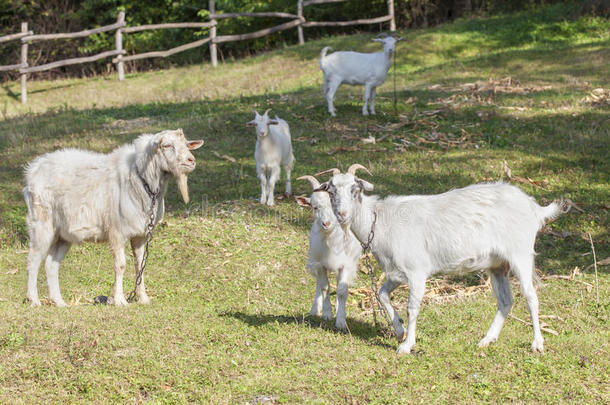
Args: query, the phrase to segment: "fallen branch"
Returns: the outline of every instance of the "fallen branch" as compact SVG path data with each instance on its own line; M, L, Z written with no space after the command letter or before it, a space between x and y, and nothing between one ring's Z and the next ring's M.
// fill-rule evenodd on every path
M234 163L236 162L236 159L232 157L225 154L224 155L220 155L217 151L212 151L213 155L217 157L218 158L226 160L231 162Z
M543 322L540 322L540 328L541 330L546 332L555 336L558 336L559 334L558 332L548 327L548 325ZM532 323L519 318L511 314L508 316L514 319L527 325L532 325Z

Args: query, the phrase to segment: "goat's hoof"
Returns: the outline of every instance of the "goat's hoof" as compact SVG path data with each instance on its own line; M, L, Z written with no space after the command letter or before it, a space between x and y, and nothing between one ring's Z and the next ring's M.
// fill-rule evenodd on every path
M397 336L398 343L401 343L405 341L406 339L407 333L404 327L402 333L398 333Z
M368 116L369 115L368 111L363 111L362 114L364 116Z
M414 345L412 344L406 344L406 342L404 342L398 346L396 353L398 355L405 355L410 354Z
M322 314L322 319L326 321L328 321L332 319L333 317L332 313L326 312Z
M30 307L35 307L42 306L42 305L41 301L37 298L33 299L28 297L27 300L28 301L30 302Z
M53 299L52 300L56 307L67 307L67 305L63 299L57 299L59 300Z
M537 353L544 353L543 342L541 339L540 341L534 340L531 347L532 352Z
M149 305L151 302L150 298L146 295L140 295L142 296L138 296L138 303L141 304L145 305Z
M345 320L339 321L338 319L335 324L335 328L340 331L346 331L347 329L347 325Z
M492 343L496 342L497 338L493 337L488 337L486 336L478 342L478 347L483 348L488 346Z
M273 201L269 201L265 204L270 207L271 207L275 205Z
M128 303L125 297L123 296L119 296L115 297L108 297L108 304L116 306L128 306Z

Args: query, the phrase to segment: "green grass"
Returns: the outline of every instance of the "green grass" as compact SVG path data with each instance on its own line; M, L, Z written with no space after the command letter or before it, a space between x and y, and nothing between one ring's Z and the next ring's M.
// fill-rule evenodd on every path
M610 257L610 155L609 106L584 100L593 88L610 88L610 32L607 20L572 17L569 5L516 15L463 21L432 29L405 32L396 57L397 114L393 106L393 76L378 90L377 117L361 117L361 87L341 87L335 100L339 117L330 119L321 95L317 56L322 46L369 51L379 48L365 35L328 38L213 68L207 65L128 75L121 84L112 76L50 82L29 81L29 104L19 104L18 83L3 83L0 98L0 403L68 402L243 403L269 397L281 403L331 403L610 402L610 300L609 267L600 265L595 279L588 233L592 235L598 260ZM584 273L575 280L547 279L539 290L542 318L559 336L545 334L545 355L530 354L531 327L509 318L498 342L486 349L476 348L495 312L495 300L489 291L462 298L428 296L420 314L415 355L396 357L396 341L378 334L361 296L352 293L348 301L349 335L335 332L332 323L308 317L315 282L305 271L310 215L289 199L268 210L254 201L260 189L255 174L253 130L244 128L253 108L270 108L290 123L297 162L294 177L335 166L343 168L356 161L370 167L378 194L437 193L476 182L501 179L505 159L514 175L543 185L517 184L542 203L565 195L584 211L573 210L545 228L538 237L536 265L542 275L569 275L577 265ZM199 166L189 179L192 202L185 208L173 183L167 196L168 216L156 230L146 271L151 306L103 307L89 305L94 296L108 293L113 277L111 253L106 245L84 244L72 248L59 273L64 300L75 304L65 309L46 306L31 309L24 303L27 242L22 169L34 156L66 146L108 151L142 133L182 127L190 138L203 138L207 142L196 154ZM524 300L514 283L514 317L529 319ZM477 276L444 280L457 289L479 284ZM406 288L392 296L405 320ZM445 148L436 139L456 140L466 133L469 142ZM375 145L364 145L352 137L386 136ZM296 193L309 193L309 184L293 181ZM42 268L38 288L46 296L46 282ZM368 286L367 275L360 273L356 288ZM236 158L235 163L214 156L213 151ZM129 272L124 289L133 287L133 271ZM361 150L329 152L358 144ZM496 87L511 77L509 89Z

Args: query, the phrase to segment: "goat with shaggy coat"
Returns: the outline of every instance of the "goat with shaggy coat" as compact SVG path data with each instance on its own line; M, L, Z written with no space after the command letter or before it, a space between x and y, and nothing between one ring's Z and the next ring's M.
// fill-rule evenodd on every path
M485 270L489 273L498 304L496 314L486 335L478 344L483 347L495 342L513 303L508 276L508 270L517 276L531 316L534 338L531 347L533 351L543 352L543 344L538 315L538 299L533 285L534 271L534 245L537 233L544 224L568 209L563 202L554 202L545 207L539 206L534 199L515 186L503 183L477 184L436 195L391 196L384 199L362 193L374 189L372 184L355 176L355 171L363 166L355 164L344 174L336 174L318 189L329 192L336 218L345 227L351 229L359 241L365 242L374 228L371 250L386 273L386 280L379 293L380 299L392 319L396 335L400 339L404 334L402 321L390 303L390 294L398 285L409 284L408 321L406 340L399 345L397 353L410 353L415 343L416 322L427 278L436 273L453 273Z
M157 203L153 210L155 225L162 219L164 212L164 198L170 176L175 177L184 201L188 203L187 175L195 169L195 159L189 150L200 148L204 141L187 141L181 129L173 131L169 130L154 134L141 135L133 143L121 146L108 155L76 149L67 149L45 154L37 158L28 165L25 173L26 185L23 191L28 210L26 220L29 233L29 240L27 297L33 306L41 305L37 288L37 277L40 264L44 260L50 299L58 306L66 306L60 292L58 275L60 264L72 244L85 241L108 242L114 255L115 280L108 302L115 305L127 305L123 290L123 276L126 264L124 246L127 241L131 242L137 274L143 260L149 216L153 200L152 195L156 195ZM142 277L136 293L139 302L145 304L149 302Z

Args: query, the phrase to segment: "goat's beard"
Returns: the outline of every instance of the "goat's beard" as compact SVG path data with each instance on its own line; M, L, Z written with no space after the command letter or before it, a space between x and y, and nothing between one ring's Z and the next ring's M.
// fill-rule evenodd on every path
M178 188L183 199L186 205L187 204L188 204L190 200L188 191L187 176L186 174L182 173L176 177Z

